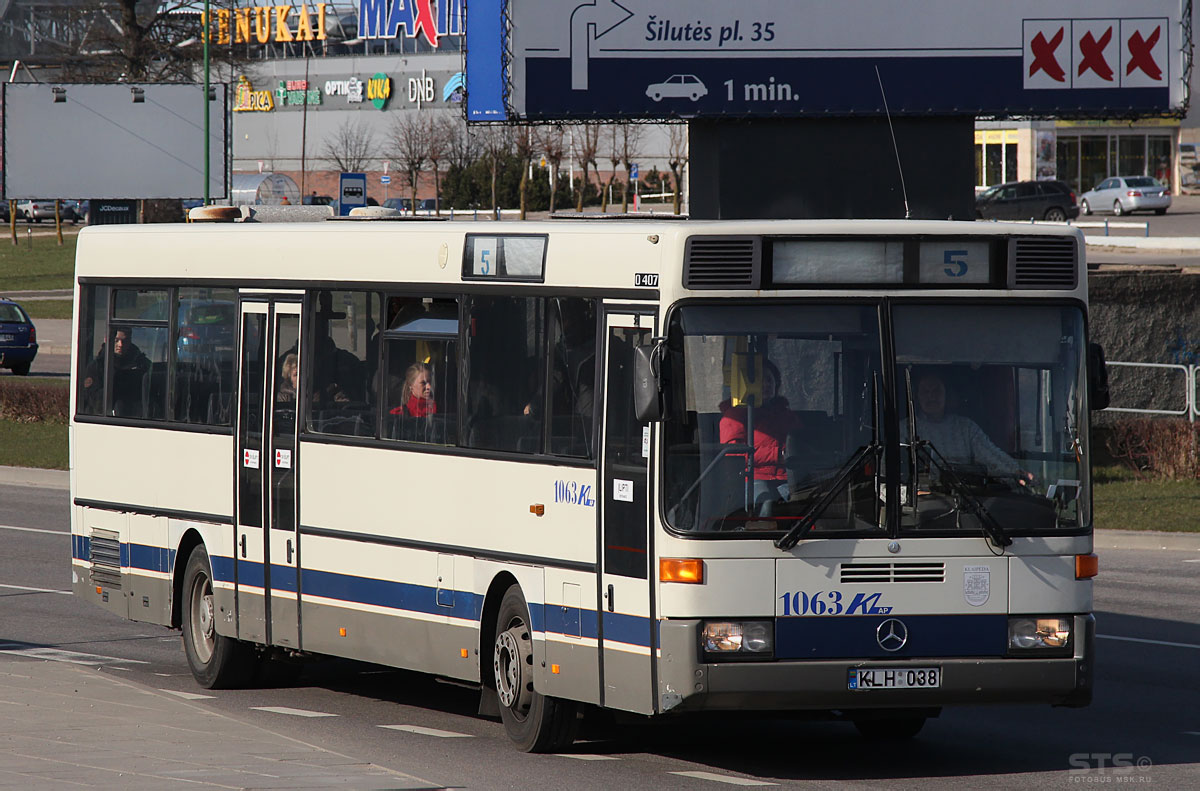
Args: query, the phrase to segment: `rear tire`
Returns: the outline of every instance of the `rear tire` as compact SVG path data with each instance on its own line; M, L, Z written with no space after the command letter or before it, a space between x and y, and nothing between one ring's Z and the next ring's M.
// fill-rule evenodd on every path
M1092 215L1092 210L1088 201L1086 199L1081 202L1080 207L1081 213L1085 215Z
M1059 207L1049 207L1045 213L1044 220L1052 222L1063 222L1067 219L1065 211Z
M199 686L210 689L232 688L245 685L256 667L252 650L246 643L218 634L215 629L216 615L213 593L211 565L204 545L198 545L189 556L183 578L182 629L185 652L189 667Z
M541 695L534 688L533 644L527 605L518 586L513 585L505 592L498 611L493 661L494 676L501 717L506 733L522 752L551 752L566 749L573 743L577 732L577 706L575 702Z
M1113 214L1116 216L1123 216L1126 212L1124 208L1119 199L1114 201L1113 208Z
M921 731L926 721L926 717L920 716L854 720L855 727L864 738L876 741L899 741L911 739Z
M1158 208L1160 209L1155 209L1155 214L1160 216L1165 214L1168 210L1165 208Z
M13 374L20 376L26 376L30 373L31 364L30 362L14 363L11 368Z

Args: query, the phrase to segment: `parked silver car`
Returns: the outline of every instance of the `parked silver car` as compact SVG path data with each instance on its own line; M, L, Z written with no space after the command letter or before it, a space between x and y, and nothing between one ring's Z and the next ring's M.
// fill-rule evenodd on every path
M55 214L55 199L31 199L17 202L17 218L30 222L39 222L44 219L54 220ZM59 216L62 221L68 221L74 224L78 221L78 217L71 203L67 201L60 201Z
M1118 216L1136 211L1152 211L1160 215L1164 214L1171 205L1171 197L1168 189L1154 178L1148 176L1108 177L1092 190L1083 194L1080 199L1080 207L1082 214L1089 215L1096 211L1109 211Z

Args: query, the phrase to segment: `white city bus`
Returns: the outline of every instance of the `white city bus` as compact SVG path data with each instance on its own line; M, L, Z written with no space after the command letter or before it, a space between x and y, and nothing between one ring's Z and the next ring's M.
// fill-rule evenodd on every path
M911 736L945 705L999 703L1085 706L1092 696L1093 646L1089 407L1105 397L1102 356L1088 353L1085 250L1077 230L1019 225L903 221L571 221L521 224L355 220L313 223L116 226L84 229L78 244L71 466L74 592L120 616L179 628L194 677L205 688L244 684L262 659L278 652L346 656L480 685L482 711L496 712L521 750L563 749L588 706L668 717L706 710L827 712L874 736Z

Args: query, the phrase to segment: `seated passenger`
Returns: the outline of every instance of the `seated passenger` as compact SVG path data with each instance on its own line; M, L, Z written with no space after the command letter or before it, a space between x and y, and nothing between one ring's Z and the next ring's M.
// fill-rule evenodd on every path
M764 360L762 383L762 405L753 408L754 486L756 502L776 500L787 497L787 469L784 463L784 452L788 433L801 427L800 419L789 407L787 399L778 394L779 370L773 363ZM729 399L718 405L722 415L719 424L720 442L724 444L748 444L746 430L747 406L734 407Z
M401 391L400 404L390 410L390 414L408 417L426 417L436 414L438 410L433 394L433 374L431 366L421 361L409 366L405 373L405 381Z
M298 358L295 352L289 352L284 358L281 368L281 380L277 390L276 403L293 403L297 400L298 384Z
M973 464L985 467L988 474L1013 476L1023 486L1034 480L1033 474L1021 469L1017 462L993 443L984 431L971 418L946 412L946 387L940 375L935 372L925 372L918 377L916 389L916 434L919 439L928 441L937 454L953 464ZM901 442L907 443L909 438L908 420L902 420L901 425Z

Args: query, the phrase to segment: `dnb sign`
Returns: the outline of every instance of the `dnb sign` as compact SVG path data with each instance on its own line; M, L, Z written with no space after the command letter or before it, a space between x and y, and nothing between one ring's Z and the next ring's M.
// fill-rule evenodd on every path
M1185 111L1192 45L1179 0L1059 0L1051 17L1043 0L967 0L918 4L881 0L738 0L691 0L686 5L674 0L472 0L466 7L467 120L604 118L881 116L885 99L893 115L1013 115L1097 117L1180 114Z

